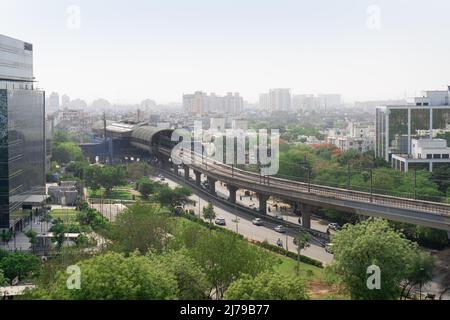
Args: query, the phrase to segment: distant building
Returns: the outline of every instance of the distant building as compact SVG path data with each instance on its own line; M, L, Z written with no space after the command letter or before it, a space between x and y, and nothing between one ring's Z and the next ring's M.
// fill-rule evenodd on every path
M333 108L340 107L342 103L342 98L340 94L319 94L317 97L317 107L321 109Z
M374 150L375 146L375 139L374 124L367 122L350 122L346 131L348 134L337 134L333 129L330 134L327 138L327 143L332 144L344 151L355 150L362 153Z
M269 111L270 104L269 95L268 93L264 93L259 95L259 105L260 109L264 110L265 111Z
M425 148L437 145L440 149L444 150L441 154L445 154L445 148L441 142L434 143L437 134L448 129L450 125L450 107L449 103L450 91L450 87L448 91L426 91L422 97L417 97L410 99L408 104L404 105L390 105L377 107L376 116L376 155L392 163L393 167L406 171L411 167L409 164L413 163L415 158L413 150L413 140L417 142L416 151L419 145ZM432 172L434 162L445 163L449 161L435 161L433 156L424 159L422 154L422 161L415 161L415 163L427 166Z
M227 115L225 114L233 115L241 113L243 109L243 98L237 93L229 93L225 96L219 96L214 93L209 94L199 91L198 91L193 94L183 94L183 107L184 111L192 115L202 116L208 114L220 114Z
M54 92L52 93L51 93L47 100L46 105L46 111L48 114L53 113L59 110L60 106L60 103L59 94Z
M269 111L273 112L276 111L290 111L291 109L291 89L283 88L279 89L270 89L269 94Z

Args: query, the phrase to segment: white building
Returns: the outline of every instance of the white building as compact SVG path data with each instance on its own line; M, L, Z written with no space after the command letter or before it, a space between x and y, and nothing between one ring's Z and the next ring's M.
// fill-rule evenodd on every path
M402 171L407 172L412 164L423 164L428 165L429 171L433 171L433 164L450 164L450 149L447 145L447 141L443 139L412 139L412 154L408 156L394 154L392 157L392 167Z
M242 98L239 93L234 93L229 92L226 96L219 96L214 93L209 94L199 91L198 91L193 94L183 94L183 109L188 113L192 115L197 115L199 116L207 114L238 114L242 112L244 103Z
M365 137L360 138L356 137L346 136L329 136L326 143L334 145L343 151L347 151L352 149L357 151L361 153L364 153L369 151L374 150L375 144L375 138Z
M283 88L279 88L281 89L270 89L269 94L269 111L273 112L274 111L289 111L291 108L291 89Z

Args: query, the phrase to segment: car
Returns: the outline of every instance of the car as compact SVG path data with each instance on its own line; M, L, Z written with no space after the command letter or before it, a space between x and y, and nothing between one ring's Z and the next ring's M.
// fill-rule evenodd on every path
M327 243L325 246L325 251L328 253L332 254L333 252L333 244L331 243Z
M328 227L331 231L332 230L336 231L340 229L340 227L338 223L330 223L329 225L328 223Z
M219 217L215 219L215 223L216 225L220 225L222 226L226 225L226 220L224 218L220 217Z
M284 220L283 216L278 214L274 217L279 220Z
M281 225L277 225L274 229L275 231L280 233L284 233L286 232L286 228L285 227Z
M260 226L262 226L264 223L262 219L260 218L256 218L252 220L253 225Z

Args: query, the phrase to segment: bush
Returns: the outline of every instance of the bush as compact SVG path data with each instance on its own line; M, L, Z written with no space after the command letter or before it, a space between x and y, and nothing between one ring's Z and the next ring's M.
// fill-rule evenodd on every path
M263 248L288 257L296 260L299 258L298 257L297 253L292 252L280 247L270 244L266 241L263 242L255 241L253 243ZM300 261L304 263L308 264L321 268L323 268L323 264L319 261L306 256L300 255Z

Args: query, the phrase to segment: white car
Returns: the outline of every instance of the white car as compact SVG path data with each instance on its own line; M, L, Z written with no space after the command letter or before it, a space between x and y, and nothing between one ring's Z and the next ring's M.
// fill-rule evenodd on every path
M253 225L260 226L262 226L264 223L262 219L260 218L256 218L252 220Z
M226 225L226 220L224 218L220 217L219 217L215 219L215 223L216 225L220 225L222 226Z
M276 231L280 233L285 233L286 231L285 227L281 225L277 225L274 229Z

